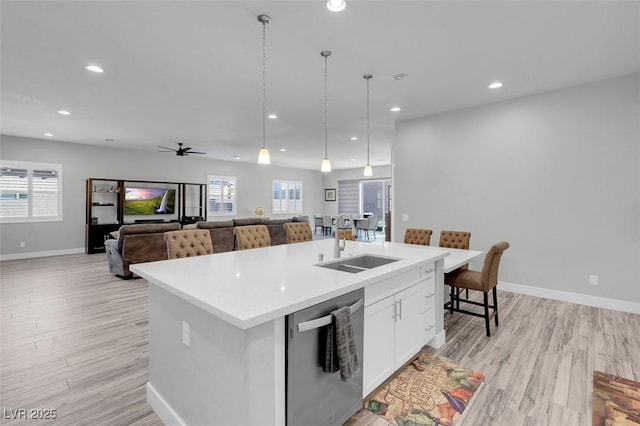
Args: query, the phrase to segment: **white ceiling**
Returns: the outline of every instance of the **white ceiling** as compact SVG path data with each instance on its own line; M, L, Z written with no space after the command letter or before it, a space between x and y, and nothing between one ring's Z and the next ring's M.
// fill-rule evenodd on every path
M318 170L324 153L323 49L334 52L329 61L329 156L335 169L361 167L366 163L365 73L371 73L371 164L389 164L395 121L502 100L640 71L640 2L604 2L372 1L349 1L344 13L328 12L323 1L1 1L1 134L47 139L42 134L52 132L55 140L158 152L157 145L172 146L179 140L212 158L255 162L262 142L262 25L256 18L261 12L270 15L273 23L267 25L267 112L277 112L279 119L267 121L267 142L274 165ZM104 74L88 73L83 67L90 63L104 67ZM490 90L486 86L495 79L505 82L502 89ZM397 72L410 75L403 82L391 79ZM394 104L402 107L401 113L388 111ZM69 109L71 116L57 114L59 109Z

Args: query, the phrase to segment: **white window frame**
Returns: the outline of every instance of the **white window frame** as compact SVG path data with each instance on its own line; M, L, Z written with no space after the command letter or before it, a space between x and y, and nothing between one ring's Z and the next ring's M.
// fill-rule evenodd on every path
M236 215L237 209L237 177L229 176L211 175L207 175L207 193L206 197L207 207L207 214L211 216L232 216ZM233 194L231 194L232 211L228 212L222 211L217 212L211 208L211 199L210 195L211 191L210 186L212 181L229 181L233 182ZM223 196L225 194L220 194Z
M18 161L0 160L0 166L3 167L27 170L27 216L23 217L0 216L0 223L21 223L28 222L32 223L41 222L55 222L63 220L63 168L62 164ZM33 176L34 170L48 170L55 171L57 179L56 194L57 211L55 216L34 216L34 202L37 201L34 197L34 193Z
M272 210L272 214L278 214L303 213L303 181L295 181L278 179L274 179L272 182L271 196L272 200L271 205ZM288 187L292 185L299 185L299 194L300 192L299 206L295 206L292 210L290 207L291 202L288 196L288 189L286 190L287 198L286 206L283 210L281 201L278 202L278 206L276 206L275 189L276 184L285 185ZM277 200L281 200L280 198Z

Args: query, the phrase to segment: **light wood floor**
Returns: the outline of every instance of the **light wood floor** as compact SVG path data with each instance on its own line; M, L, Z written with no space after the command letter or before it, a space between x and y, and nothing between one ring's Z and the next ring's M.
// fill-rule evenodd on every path
M148 362L147 307L147 282L141 279L122 280L108 274L105 255L77 255L0 262L0 332L0 406L4 418L7 410L39 408L57 410L56 421L0 419L1 424L108 425L158 425L162 424L145 400ZM491 339L485 336L483 320L461 314L445 315L447 344L431 353L445 357L463 366L486 374L486 383L468 410L463 426L496 426L541 425L582 426L591 424L591 383L593 369L640 381L640 316L499 291L501 327L494 329ZM349 421L349 425L376 425L387 423L363 410Z

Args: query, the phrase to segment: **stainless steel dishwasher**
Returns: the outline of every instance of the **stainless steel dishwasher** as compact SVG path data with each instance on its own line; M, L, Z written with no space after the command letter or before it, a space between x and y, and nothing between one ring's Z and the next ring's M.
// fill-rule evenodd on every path
M364 290L360 289L288 315L286 319L287 335L286 350L287 354L286 377L286 402L287 426L326 426L341 425L362 407L362 385L364 313ZM351 320L355 338L359 364L358 373L345 382L341 381L339 372L331 374L323 372L322 363L324 356L323 333L332 321L331 311L344 306L351 306Z

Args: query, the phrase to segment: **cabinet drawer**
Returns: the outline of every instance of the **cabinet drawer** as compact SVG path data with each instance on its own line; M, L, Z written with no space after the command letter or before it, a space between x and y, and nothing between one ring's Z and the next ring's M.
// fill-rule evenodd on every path
M365 307L377 301L394 294L421 281L420 276L420 268L415 268L388 279L365 287Z
M435 273L435 266L432 262L428 264L420 266L420 280L425 280L431 278L433 278Z
M424 310L433 309L435 302L435 281L432 277L431 279L421 282L423 289L422 293L425 301L424 304Z

